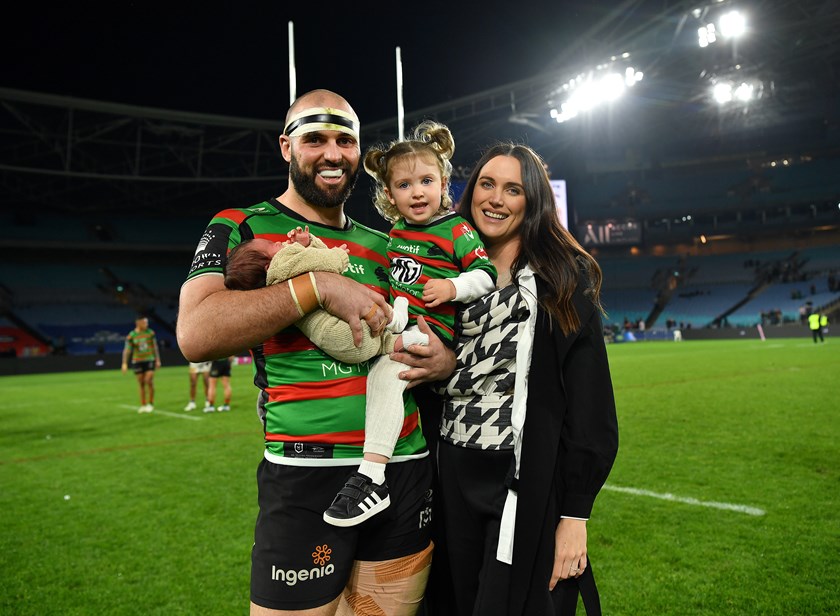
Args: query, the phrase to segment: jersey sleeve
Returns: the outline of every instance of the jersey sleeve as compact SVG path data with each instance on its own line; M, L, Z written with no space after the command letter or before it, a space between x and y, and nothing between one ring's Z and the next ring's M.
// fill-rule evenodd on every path
M461 218L453 228L453 245L455 256L458 260L461 271L466 272L478 270L482 270L488 273L494 285L497 278L497 271L488 257L484 246L476 230L465 220Z
M211 273L223 274L228 251L242 241L239 226L245 218L244 211L236 209L229 209L221 212L213 217L199 240L190 269L187 275L187 280Z

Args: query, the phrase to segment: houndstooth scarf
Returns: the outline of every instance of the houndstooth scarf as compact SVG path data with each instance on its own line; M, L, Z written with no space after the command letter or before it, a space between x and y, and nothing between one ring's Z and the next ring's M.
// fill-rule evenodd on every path
M456 369L449 381L438 389L446 398L441 424L441 437L452 444L475 449L510 450L514 448L514 438L511 417L516 369L517 342L528 320L530 311L517 286L509 285L502 289L484 297L466 307L460 316L461 330L458 339Z

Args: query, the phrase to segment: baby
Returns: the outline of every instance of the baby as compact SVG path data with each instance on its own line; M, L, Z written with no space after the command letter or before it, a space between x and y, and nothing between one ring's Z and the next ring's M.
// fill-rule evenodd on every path
M316 236L310 233L308 225L304 230L299 227L289 232L287 242L274 242L261 238L246 240L231 250L225 270L225 286L234 290L247 290L283 282L301 274L318 271L342 274L349 262L346 245L330 249ZM368 327L363 327L363 339L360 348L354 345L352 331L347 323L320 308L300 319L294 324L308 339L333 358L348 364L357 364L381 355L401 350L413 344L428 345L428 336L416 330L410 330L400 335L408 321L407 299L398 297L393 306L393 316L381 336L373 337Z

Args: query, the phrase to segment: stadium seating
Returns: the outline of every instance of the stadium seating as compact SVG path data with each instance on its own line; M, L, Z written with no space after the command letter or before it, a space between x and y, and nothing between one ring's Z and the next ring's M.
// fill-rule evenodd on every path
M825 246L793 250L782 250L678 257L606 257L599 260L604 273L602 292L603 302L608 312L606 324L622 326L625 317L634 322L653 313L657 301L667 300L653 325L662 328L667 321L690 324L694 327L705 327L723 315L727 318L722 324L736 327L753 326L759 323L786 323L799 321L801 308L809 301L814 309L840 300L840 291L829 289L829 274L840 274L840 247ZM659 291L673 286L671 293Z

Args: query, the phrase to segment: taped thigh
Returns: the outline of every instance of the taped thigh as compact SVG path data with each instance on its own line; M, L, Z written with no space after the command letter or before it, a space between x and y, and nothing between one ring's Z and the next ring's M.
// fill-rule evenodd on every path
M415 616L425 593L432 560L433 545L431 542L426 549L415 554L395 559L383 561L355 561L350 578L339 605L337 616Z

